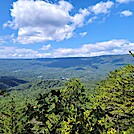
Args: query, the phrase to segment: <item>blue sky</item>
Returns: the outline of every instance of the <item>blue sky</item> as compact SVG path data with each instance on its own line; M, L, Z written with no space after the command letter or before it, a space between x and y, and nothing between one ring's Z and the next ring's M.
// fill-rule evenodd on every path
M69 57L84 57L104 55L115 54L126 54L129 50L134 51L134 0L107 0L67 0L68 1L60 0L23 0L1 0L0 5L0 58L36 58Z

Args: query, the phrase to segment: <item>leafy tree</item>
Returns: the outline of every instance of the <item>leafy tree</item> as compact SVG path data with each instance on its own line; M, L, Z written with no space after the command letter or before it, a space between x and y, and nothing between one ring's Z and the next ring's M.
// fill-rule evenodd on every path
M133 65L129 65L119 70L116 70L108 75L107 79L102 81L99 85L98 88L98 94L95 98L96 102L93 104L96 105L96 109L94 110L97 110L98 106L99 106L101 110L100 114L104 113L102 117L97 119L99 124L99 125L104 126L102 131L106 132L111 129L113 129L118 133L126 132L128 133L132 133L134 120L134 108L133 110L134 102L134 67ZM99 112L96 113L99 114Z
M33 132L31 133L36 133L38 132L47 134L54 134L67 133L71 134L80 133L86 133L87 129L86 124L87 123L85 119L84 118L84 114L86 107L85 103L86 99L85 96L85 92L84 85L77 79L71 79L66 85L68 86L67 87L63 89L59 90L52 90L48 93L41 95L41 93L37 99L37 106L33 106L29 104L26 112L26 116L27 114L29 118L29 121L27 125L27 130Z

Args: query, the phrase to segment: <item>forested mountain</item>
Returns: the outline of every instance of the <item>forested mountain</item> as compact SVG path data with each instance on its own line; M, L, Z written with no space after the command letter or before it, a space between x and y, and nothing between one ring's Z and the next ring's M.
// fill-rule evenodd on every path
M106 76L109 72L128 64L134 64L134 60L132 56L128 55L107 55L109 56L89 57L81 57L61 58L55 58L35 59L0 59L0 89L12 87L23 83L30 82L35 80L50 79L64 80L69 79L74 77L76 78L80 78L83 82L100 80Z
M120 55L116 56L104 56L88 58L68 58L46 59L1 59L0 82L1 87L0 94L0 134L132 134L134 129L133 125L134 121L134 58L129 55Z

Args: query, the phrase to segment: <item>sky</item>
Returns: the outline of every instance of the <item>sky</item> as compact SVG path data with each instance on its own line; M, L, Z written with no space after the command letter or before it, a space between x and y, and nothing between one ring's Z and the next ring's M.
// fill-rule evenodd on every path
M104 55L127 54L130 49L134 53L134 0L69 0L6 0L0 0L0 58L45 58L68 57L87 57Z

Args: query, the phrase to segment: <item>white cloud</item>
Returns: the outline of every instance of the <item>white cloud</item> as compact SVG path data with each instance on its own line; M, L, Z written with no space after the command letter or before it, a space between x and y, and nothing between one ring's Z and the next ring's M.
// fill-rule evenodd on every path
M88 20L87 24L88 23L89 24L94 22L97 18L96 16L92 17Z
M128 3L134 1L134 0L116 0L116 2L121 3Z
M89 11L90 9L92 13L93 11L94 14L98 14L102 13L107 14L111 8L114 4L112 1L108 1L106 2L100 2L93 6L89 7Z
M11 11L12 21L9 21L3 25L3 27L7 27L8 26L14 29L18 29L18 37L15 42L18 42L22 44L30 44L38 42L44 42L50 40L62 41L62 40L71 38L74 34L74 30L78 27L80 27L84 25L85 17L89 15L89 11L86 9L80 9L78 14L77 12L74 16L70 16L70 12L73 8L73 7L69 2L65 1L60 1L56 4L50 3L44 1L38 0L39 1L28 0L30 1L22 0L18 0L18 1L13 3L13 9L11 9Z
M78 13L72 14L71 12L74 7L73 6L73 5L66 1L62 0L58 2L54 3L51 3L47 1L37 0L36 1L32 0L19 0L13 3L13 7L11 10L11 14L12 20L8 20L7 23L3 24L3 27L10 27L10 28L18 30L18 36L13 40L15 44L17 42L23 44L32 44L40 42L53 41L60 41L71 38L75 35L75 30L87 24L91 23L98 18L96 17L98 16L94 16L91 14L96 14L97 15L101 13L105 14L109 13L110 10L114 4L112 1L102 2L100 2L93 6L89 6L88 8L83 9L79 9ZM90 14L92 17L88 21L87 23L87 16L88 18Z
M73 25L75 26L82 27L84 24L85 17L89 15L91 13L86 9L80 9L78 14L75 14L74 18L73 16L72 19L74 24Z
M31 49L21 48L6 46L0 46L0 58L38 58L50 56L50 54L48 53L40 53L37 51Z
M112 40L104 42L100 42L93 44L85 44L80 48L62 48L56 49L53 53L53 57L74 57L72 56L78 57L76 56L81 57L98 56L102 55L106 55L123 54L128 54L129 49L130 50L134 51L134 43L131 43L126 40Z
M42 51L49 50L51 48L51 44L47 44L49 45L44 46L46 45L41 46L43 47L38 50L44 50Z
M2 44L10 42L12 39L13 41L14 35L15 34L11 34L11 35L0 36L0 44Z
M41 52L30 49L22 48L13 47L5 46L0 45L0 58L44 58L61 57L74 57L72 56L79 57L86 57L95 56L106 55L123 54L128 54L128 52L129 50L134 51L134 43L126 40L109 40L111 41L99 42L98 42L94 44L84 44L82 47L78 48L61 48L55 49L49 52L41 53Z
M125 10L121 12L120 15L122 15L126 17L131 16L134 14L132 12L128 10Z
M83 37L87 35L87 32L83 32L79 34L81 35L79 36Z
M1 44L5 43L5 39L4 41L3 37L0 37L0 44Z

